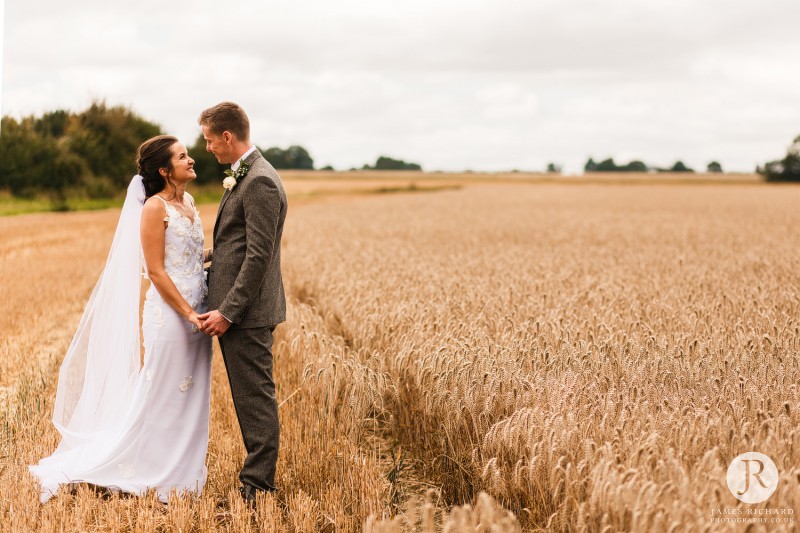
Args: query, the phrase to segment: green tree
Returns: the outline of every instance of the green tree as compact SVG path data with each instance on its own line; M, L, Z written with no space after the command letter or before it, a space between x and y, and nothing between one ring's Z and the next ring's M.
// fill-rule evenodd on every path
M81 178L86 169L84 163L78 156L65 150L63 142L61 145L56 144L55 149L50 151L48 164L42 168L46 171L42 177L42 186L47 190L57 210L68 210L67 203L68 191L80 183Z
M768 182L796 182L800 181L800 136L797 136L790 145L787 150L787 154L783 159L766 163L763 169L759 168L758 170Z
M123 107L108 108L105 104L95 102L86 110L78 114L62 110L49 112L38 118L31 116L18 120L5 116L0 125L3 141L0 145L0 187L8 189L16 196L47 194L59 205L66 206L66 198L72 189L78 194L96 197L105 197L115 194L126 186L135 170L134 160L136 149L143 140L160 133L160 128Z
M271 165L277 169L283 169L290 168L287 160L286 155L284 150L278 147L271 147L264 151L262 151L264 156Z
M596 171L601 172L613 172L619 170L617 166L614 162L613 158L609 158L597 164L597 168Z
M713 161L707 164L707 172L710 173L722 173L723 169L720 163L716 161Z
M69 112L64 110L58 110L46 113L40 118L34 120L34 130L41 135L59 138L64 136L66 132L71 116Z
M14 196L32 196L43 191L44 176L51 171L53 155L55 149L54 142L38 134L35 128L35 123L32 117L25 118L18 122L14 118L4 117L0 126L2 130L2 143L0 143L0 185L10 190Z
M560 174L562 170L562 167L552 162L549 162L547 166L546 172L549 173L553 173Z
M378 157L374 166L364 165L363 169L370 170L406 170L421 171L422 169L421 164L406 162L405 161L385 156Z
M58 207L66 206L66 196L68 189L77 185L84 170L83 162L76 156L69 152L65 139L53 136L50 128L42 128L43 121L28 117L18 122L13 118L5 117L0 124L3 134L3 141L0 145L0 187L9 189L15 196L24 196L28 197L44 194L51 197Z
M598 163L597 163L590 157L583 169L587 172L648 172L649 168L644 162L638 160L634 160L624 165L618 165L615 163L613 158L609 158Z
M72 152L84 160L89 171L97 177L108 181L116 187L125 188L135 170L135 155L137 147L145 140L161 133L161 127L142 118L123 106L107 107L104 102L94 102L88 109L77 115L73 128L67 131L69 138L69 147Z
M0 123L0 130L2 130L2 142L0 142L0 188L9 189L13 195L20 195L26 187L35 187L31 181L33 167L35 166L34 155L37 151L36 142L38 137L32 127L31 123L24 120L20 122L11 117L3 117Z
M289 168L289 161L286 155L286 151L282 148L278 148L277 146L273 146L264 150L263 149L264 156L270 163L273 167L278 168Z
M264 157L277 169L313 169L313 160L307 150L301 146L295 145L291 145L288 149L284 150L278 147L271 147L264 151Z
M628 172L648 172L648 166L643 162L638 160L630 161L627 165L619 169Z
M293 145L287 149L287 157L288 161L291 166L288 168L302 169L306 169L310 170L314 168L313 164L313 160L307 150L301 146Z
M686 166L683 162L679 160L671 167L669 171L673 172L686 173L690 173L694 172L694 170Z

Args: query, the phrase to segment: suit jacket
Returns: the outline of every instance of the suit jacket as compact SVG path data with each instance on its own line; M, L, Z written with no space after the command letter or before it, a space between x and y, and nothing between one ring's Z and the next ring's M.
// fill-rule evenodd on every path
M212 262L208 279L208 309L217 309L233 323L232 327L251 328L277 325L285 320L286 304L280 266L280 243L288 205L284 188L277 172L257 149L243 162L249 165L249 170L232 189L226 191L221 200L214 229Z

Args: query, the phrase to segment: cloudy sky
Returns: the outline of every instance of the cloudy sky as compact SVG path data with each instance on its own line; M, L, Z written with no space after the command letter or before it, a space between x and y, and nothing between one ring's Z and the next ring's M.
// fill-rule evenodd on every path
M253 141L262 147L300 144L308 149L319 167L330 163L339 170L372 162L381 154L416 162L431 170L541 170L551 161L578 173L589 155L597 160L613 156L618 163L636 159L664 167L680 159L699 170L715 158L732 171L752 171L756 164L783 156L787 145L800 131L800 3L796 0L422 0L302 0L288 1L198 0L15 0L5 2L1 114L18 117L62 108L80 111L96 100L125 105L191 144L200 132L195 120L202 109L225 99L239 102L251 117Z

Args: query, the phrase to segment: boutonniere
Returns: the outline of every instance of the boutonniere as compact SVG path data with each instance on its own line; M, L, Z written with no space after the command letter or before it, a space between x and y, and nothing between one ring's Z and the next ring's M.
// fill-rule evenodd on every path
M223 172L227 177L223 180L222 184L224 188L228 190L232 190L236 185L238 181L236 180L240 179L248 173L250 166L244 162L240 162L240 164L236 171L234 171L231 169L227 169Z

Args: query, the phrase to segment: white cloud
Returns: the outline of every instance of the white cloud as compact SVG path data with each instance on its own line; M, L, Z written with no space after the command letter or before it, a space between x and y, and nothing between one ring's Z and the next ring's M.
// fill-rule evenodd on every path
M430 169L540 169L553 160L572 172L580 170L587 156L634 159L667 166L679 158L698 168L714 158L733 170L752 170L756 164L779 156L800 129L800 111L794 102L800 90L800 71L795 67L800 41L794 26L800 7L794 0L750 1L572 0L461 0L388 2L364 0L273 2L159 0L58 2L51 0L30 0L6 5L2 110L16 116L62 108L81 110L95 98L126 105L190 143L197 134L196 117L203 108L225 99L240 102L251 116L254 141L262 146L303 144L319 163L348 169L387 155L415 161Z

